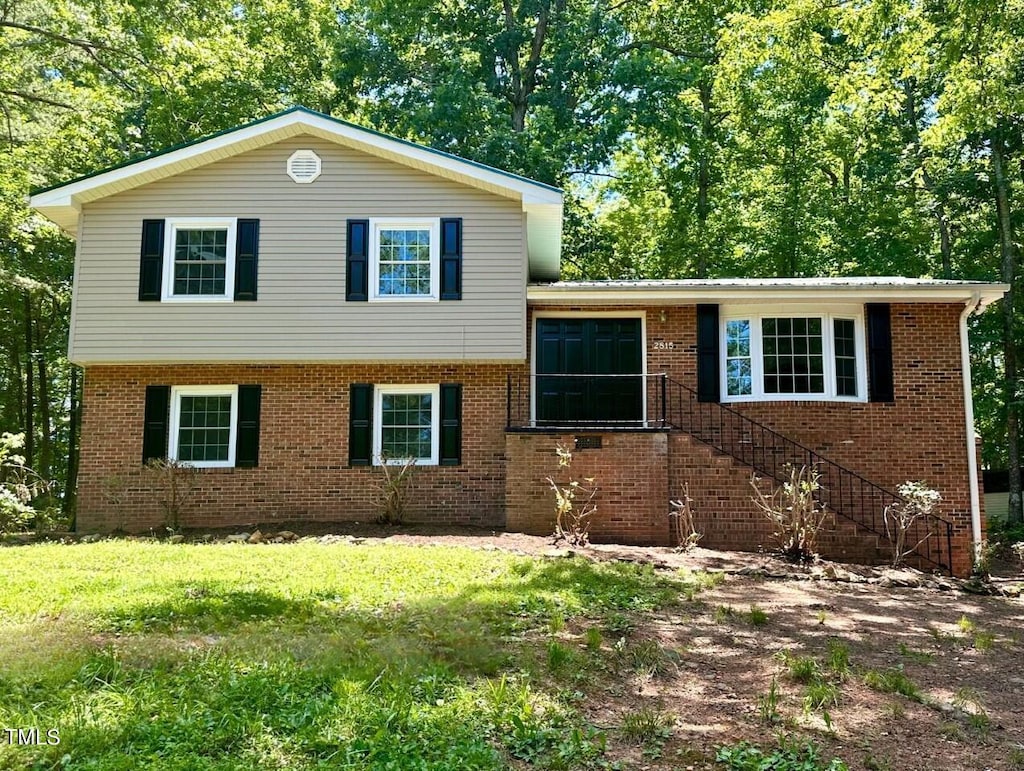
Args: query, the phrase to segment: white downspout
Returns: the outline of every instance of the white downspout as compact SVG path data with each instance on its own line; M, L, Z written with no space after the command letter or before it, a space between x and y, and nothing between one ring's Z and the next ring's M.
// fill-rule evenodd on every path
M967 301L959 320L962 377L964 400L967 453L973 548L975 561L979 557L982 544L982 529L979 494L979 487L973 402L971 369L967 320L981 305L980 296L976 292L971 299Z

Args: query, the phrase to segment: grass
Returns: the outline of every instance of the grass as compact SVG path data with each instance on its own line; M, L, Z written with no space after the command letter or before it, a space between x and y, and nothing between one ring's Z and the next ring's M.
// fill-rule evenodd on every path
M596 565L576 558L545 561L468 549L432 547L426 560L423 548L310 543L254 548L222 544L176 546L154 543L111 541L77 546L46 544L0 550L0 726L59 727L60 746L0 747L0 767L15 769L61 765L94 769L435 768L498 769L521 761L544 767L584 767L598 762L606 749L602 732L587 723L559 687L557 669L586 675L592 659L549 637L575 620L623 631L637 614L672 604L685 584L631 564ZM666 655L630 646L635 664L647 671L669 665Z
M914 701L921 701L921 694L917 686L904 672L901 668L892 668L881 671L869 670L864 674L864 682L870 688L885 693L894 693L902 695Z

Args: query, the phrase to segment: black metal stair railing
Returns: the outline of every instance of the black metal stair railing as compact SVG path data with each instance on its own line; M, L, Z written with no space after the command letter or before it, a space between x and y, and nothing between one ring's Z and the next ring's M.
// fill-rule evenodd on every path
M805 465L816 468L821 476L821 493L819 500L836 514L878 537L891 547L892 542L885 527L885 508L903 500L900 496L754 420L725 404L699 401L694 390L665 376L665 412L669 426L687 433L704 443L748 466L758 473L780 483L788 476L787 467ZM922 567L937 567L951 573L952 522L935 515L921 516L910 525L906 538L907 547L923 563Z

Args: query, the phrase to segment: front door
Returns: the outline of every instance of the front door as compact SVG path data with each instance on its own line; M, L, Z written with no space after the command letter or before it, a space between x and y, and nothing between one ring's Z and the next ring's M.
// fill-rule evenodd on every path
M536 364L536 423L543 425L610 425L642 422L644 418L643 342L640 318L571 318L538 318L536 324L535 358Z

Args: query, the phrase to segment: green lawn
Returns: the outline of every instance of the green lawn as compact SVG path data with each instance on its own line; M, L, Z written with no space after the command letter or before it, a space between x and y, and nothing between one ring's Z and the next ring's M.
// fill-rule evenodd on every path
M615 676L608 641L630 625L634 613L670 605L695 577L670 579L633 565L596 565L581 559L542 560L461 548L301 544L275 545L169 545L147 542L112 541L86 545L39 545L0 549L0 727L59 729L60 745L26 747L0 743L0 767L101 769L432 768L484 769L526 764L539 768L586 768L604 765L605 733L587 724L577 707L591 684Z

